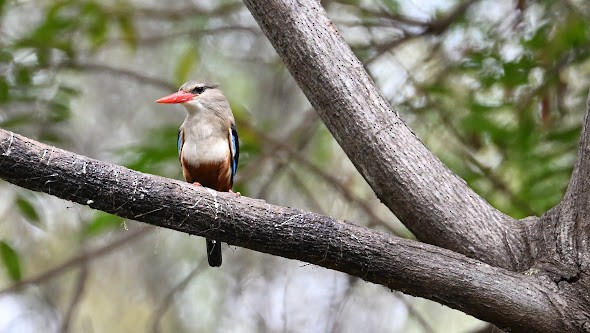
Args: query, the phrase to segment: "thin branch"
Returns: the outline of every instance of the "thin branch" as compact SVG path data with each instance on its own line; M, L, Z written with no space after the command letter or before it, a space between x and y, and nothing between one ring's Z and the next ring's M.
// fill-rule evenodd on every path
M72 299L64 317L62 321L60 332L65 333L69 332L72 318L73 314L81 299L85 288L88 276L88 271L89 269L87 261L83 261L81 265Z
M383 219L376 213L374 208L369 201L359 197L343 184L334 176L312 163L297 150L286 144L252 127L249 129L262 138L263 141L276 147L282 151L287 152L290 158L308 170L327 184L332 187L346 200L354 204L362 210L369 218L369 226L374 226L378 225L384 228L393 234L399 236L407 234L407 232Z
M151 333L160 333L160 323L163 316L174 300L175 296L179 293L183 291L194 278L205 270L203 267L205 263L205 256L201 260L190 273L175 286L170 290L162 300L155 311L152 317L153 319Z
M291 182L292 182L299 192L301 192L305 202L306 202L308 207L310 207L312 211L320 213L325 214L325 210L320 206L319 202L312 191L308 187L297 173L292 169L288 169L288 173L290 177Z
M204 37L216 34L232 33L237 32L245 32L254 35L260 35L260 31L252 27L238 25L234 26L225 26L212 28L194 29L179 31L163 34L140 38L138 38L134 41L139 45L146 46L152 46L159 43L168 42L176 38L190 39L195 38ZM107 41L107 45L112 46L119 45L127 45L129 41L125 39L111 39Z
M87 63L74 61L62 62L55 67L60 68L76 69L84 71L90 71L125 76L138 82L144 84L149 84L166 90L170 90L174 91L178 88L168 81L148 76L133 70L113 67L109 65L96 63Z
M154 229L155 228L151 227L144 227L137 230L125 233L126 235L112 242L93 250L88 251L81 255L70 259L63 263L37 276L21 280L9 287L0 291L0 295L6 293L13 292L27 285L43 283L84 263L98 258L111 252L138 239ZM3 160L1 155L0 158L0 165L2 165ZM5 131L0 129L3 133Z
M553 282L491 266L451 251L430 245L395 237L388 234L319 214L267 204L263 201L193 186L187 183L133 171L123 167L103 162L34 141L9 131L0 129L0 178L22 187L43 192L116 215L167 228L223 241L229 244L288 258L296 259L359 277L365 280L413 295L430 299L504 327L511 327L514 332L547 331L569 331L550 297L554 288Z
M282 170L288 166L289 159L277 161L270 175L262 185L255 196L261 198L266 198L273 182L280 174ZM295 144L298 151L303 151L308 145L313 137L312 131L317 127L313 126L301 128L309 135L300 135L297 141ZM286 140L271 140L261 132L252 127L250 123L247 123L246 126L265 142L273 141L274 142L282 142ZM316 117L312 117L312 124L317 124L318 118ZM270 150L281 149L275 145ZM302 125L308 122L304 119L301 124ZM296 132L292 133L296 135Z
M251 161L247 166L238 173L236 183L240 183L244 179L249 179L259 173L261 166L269 159L274 158L276 154L281 148L277 145L273 145L269 147L264 144L264 149L261 153L257 155L255 160ZM275 139L278 141L291 142L297 138L295 137L311 137L313 133L310 130L314 129L318 121L317 113L313 112L306 112L306 115L300 123L286 135L281 139ZM257 129L251 122L250 119L237 119L240 127L244 126L250 129ZM264 138L260 138L261 142L265 142ZM259 132L255 130L255 134Z
M421 25L425 28L419 32L412 32L406 31L405 35L401 38L392 40L376 46L376 54L365 60L365 65L371 63L390 50L399 46L404 43L417 38L432 35L439 35L448 30L450 26L466 13L469 8L478 0L467 0L458 5L454 10L442 18L421 24L419 20L412 25Z
M197 16L203 16L210 17L227 15L243 8L242 2L232 2L226 3L212 9L201 8L197 6L193 6L182 8L172 8L174 9L162 8L138 7L133 10L134 15L138 16L144 19L163 20L177 21L182 18L193 19ZM115 8L106 10L115 15L120 15L125 13Z

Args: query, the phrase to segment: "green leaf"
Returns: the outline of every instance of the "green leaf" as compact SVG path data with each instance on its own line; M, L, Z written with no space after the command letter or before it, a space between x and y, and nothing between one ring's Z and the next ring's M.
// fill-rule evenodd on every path
M31 222L32 222L37 225L40 221L40 218L38 213L34 206L32 205L30 201L21 196L18 196L16 200L16 204L19 210L25 218Z
M10 96L9 95L9 86L7 82L2 78L0 78L0 104L2 104L8 102Z
M0 62L3 62L8 63L13 61L13 57L12 53L6 51L0 50ZM2 0L0 0L1 3Z
M523 57L520 62L508 62L503 64L504 74L502 78L502 82L505 86L510 87L518 87L516 86L527 84L529 79L529 73L532 66L531 65L527 58Z
M124 40L131 49L135 50L137 46L137 36L135 28L133 24L133 21L130 15L125 15L118 17L119 28Z
M128 156L125 166L132 169L144 172L153 173L161 173L164 165L171 163L178 165L178 159L176 141L178 130L178 126L167 126L151 130L149 135L153 139L148 144L130 147L125 148L122 152ZM177 168L180 172L180 167Z
M21 126L29 124L34 122L35 118L30 114L24 114L22 115L18 115L10 116L7 118L0 121L0 127L7 129L15 129L19 127L17 126ZM0 81L0 85L1 87L1 83Z
M12 281L19 281L21 278L21 270L20 259L18 254L10 245L3 241L0 241L0 255L2 258L3 263L9 276Z
M49 106L48 119L53 123L59 123L65 121L69 119L71 115L71 111L69 105L63 102L65 101L52 101Z
M97 212L96 216L93 221L87 224L83 231L84 236L95 236L103 233L103 232L117 228L122 224L123 218L118 217L107 213L101 212Z
M390 13L397 13L399 10L399 2L396 0L384 0L382 1Z
M175 71L176 83L181 84L188 80L191 75L193 69L198 59L198 54L193 47L188 47L182 54L177 61L177 66Z
M20 85L29 85L32 81L31 74L30 70L26 67L20 66L16 69L16 83Z

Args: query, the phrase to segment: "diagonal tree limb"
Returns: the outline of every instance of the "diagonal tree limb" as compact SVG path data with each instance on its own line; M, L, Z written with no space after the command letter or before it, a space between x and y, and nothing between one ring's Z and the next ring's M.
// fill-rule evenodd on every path
M590 217L590 95L589 93L577 154L569 184L562 202L542 216L541 220L530 226L529 237L531 241L531 252L535 254L535 268L547 271L554 281L559 282L563 281L575 282L590 271L590 229L588 225ZM590 282L586 287L590 287Z
M315 1L273 0L244 0L247 6L309 100L340 145L380 199L420 240L452 250L493 265L515 270L523 270L531 266L531 260L520 224L495 209L468 187L464 181L454 174L437 158L430 152L390 107L375 87L361 64L328 18L324 9Z
M562 312L555 304L567 304L559 298L553 299L552 282L494 267L454 252L414 241L404 239L318 214L268 204L259 200L222 193L161 177L141 173L46 145L0 128L0 178L26 188L47 193L120 216L187 233L221 240L230 244L289 258L300 260L347 273L386 287L433 300L494 323L500 327L509 327L515 332L544 331L548 332L571 331L571 327L565 327L560 317Z
M590 243L590 229L587 222L590 221L590 92L587 101L582 130L577 152L577 155L572 174L563 202L560 205L570 213L576 215L564 220L571 223L562 223L560 233L562 244L563 251L572 251L566 255L575 259L577 265L586 272L590 272L590 252L588 247Z

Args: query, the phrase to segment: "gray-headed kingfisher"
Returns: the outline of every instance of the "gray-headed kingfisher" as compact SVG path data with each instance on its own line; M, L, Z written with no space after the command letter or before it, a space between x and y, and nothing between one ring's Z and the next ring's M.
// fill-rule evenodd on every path
M178 132L177 145L179 158L185 180L196 185L201 185L219 191L231 191L238 164L239 152L239 143L233 113L227 100L217 85L206 82L191 80L182 85L178 92L169 95L156 100L157 103L174 104L180 103L186 108L187 115ZM210 266L217 267L222 264L221 242L213 240L206 239L208 261Z

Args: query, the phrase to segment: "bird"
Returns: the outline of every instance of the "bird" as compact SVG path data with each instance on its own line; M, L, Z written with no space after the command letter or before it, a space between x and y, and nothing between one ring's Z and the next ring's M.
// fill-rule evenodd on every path
M218 191L232 192L233 182L237 169L239 157L239 140L234 117L229 103L218 85L205 81L192 80L183 84L178 91L156 100L156 103L169 104L182 104L187 111L187 115L178 132L177 143L178 155L184 179L188 182L198 186L204 186ZM206 238L208 264L212 267L220 267L222 262L221 242Z

